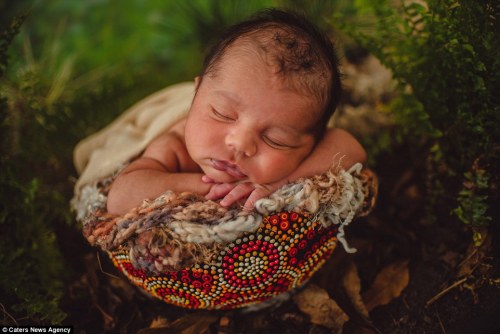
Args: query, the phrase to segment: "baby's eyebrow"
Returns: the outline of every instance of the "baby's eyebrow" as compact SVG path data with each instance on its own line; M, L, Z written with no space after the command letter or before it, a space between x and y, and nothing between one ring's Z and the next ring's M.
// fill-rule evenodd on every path
M216 94L221 96L231 101L232 103L237 104L241 104L241 97L238 95L234 93L222 90L216 90L215 93Z
M294 127L282 124L278 124L274 126L269 130L277 130L286 136L292 139L297 139L302 133L303 132Z

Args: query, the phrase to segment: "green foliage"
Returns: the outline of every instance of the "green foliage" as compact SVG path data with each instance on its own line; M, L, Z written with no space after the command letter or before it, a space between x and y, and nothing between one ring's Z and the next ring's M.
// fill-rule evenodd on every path
M421 139L429 147L434 147L433 152L429 150L430 162L428 189L432 207L449 206L445 198L433 195L433 191L439 192L439 187L433 188L433 184L444 184L449 192L454 192L453 206L459 206L454 212L462 220L474 226L481 226L492 220L489 212L497 185L491 183L493 174L497 172L492 166L498 166L498 154L500 110L498 100L499 74L498 5L495 1L434 0L426 2L403 2L398 6L393 6L391 1L369 1L357 0L357 4L368 18L363 24L353 25L362 22L353 20L343 28L363 46L367 48L381 60L384 65L391 69L399 84L400 96L391 104L391 110L405 140L421 145ZM473 167L475 162L483 165Z
M132 103L159 86L158 81L133 87L135 83L126 69L127 63L116 66L106 64L90 69L85 66L94 66L93 61L85 62L65 44L77 35L68 35L61 29L38 35L51 26L42 21L38 26L33 22L41 16L33 16L33 10L22 28L23 32L13 40L21 25L22 19L14 19L13 24L4 31L0 40L1 71L6 73L0 80L2 145L0 159L2 172L0 176L0 225L2 229L0 236L0 292L5 299L1 303L16 317L28 317L31 323L59 323L66 317L59 305L71 267L61 252L58 240L60 227L73 221L68 204L72 194L71 178L74 173L71 160L73 147L79 139L97 130ZM6 49L12 43L9 49L9 58ZM139 80L145 80L138 73Z
M1 33L0 40L0 77L2 77L4 73L7 66L8 61L8 57L7 52L9 46L14 38L19 32L19 30L25 18L24 16L22 17L18 17L14 19L10 26L5 28Z
M31 319L44 323L60 323L65 317L64 312L59 309L59 301L63 292L63 279L66 271L63 265L62 258L57 246L55 233L45 219L52 218L47 214L45 205L48 201L45 197L51 194L42 194L39 188L39 181L35 178L25 183L16 182L20 176L13 172L11 167L3 164L0 182L2 189L1 198L2 204L0 222L2 233L0 238L1 246L0 260L2 264L0 271L0 283L2 294L13 304L12 308L20 314L26 313Z
M33 158L21 152L21 125L25 120L22 115L12 113L11 104L2 90L1 120L2 140L0 163L2 172L0 176L0 226L2 230L0 237L1 250L0 255L0 291L11 302L15 311L24 312L33 319L41 322L60 323L66 315L57 306L62 293L62 281L65 271L62 264L62 258L57 246L54 229L46 221L51 220L62 220L61 212L49 212L50 208L47 204L58 204L61 209L64 205L59 193L50 189L44 189L37 177L31 176L39 158L45 158L35 151L29 151L35 154ZM22 24L23 18L16 18L10 27L3 32L0 38L0 55L2 74L7 65L7 48ZM36 130L32 126L22 130ZM26 101L27 104L36 105L33 101Z
M473 222L478 226L486 226L491 222L492 218L487 215L487 195L485 192L489 187L489 178L484 169L474 169L473 171L465 173L465 179L463 189L458 193L460 206L454 210L460 220L467 224Z

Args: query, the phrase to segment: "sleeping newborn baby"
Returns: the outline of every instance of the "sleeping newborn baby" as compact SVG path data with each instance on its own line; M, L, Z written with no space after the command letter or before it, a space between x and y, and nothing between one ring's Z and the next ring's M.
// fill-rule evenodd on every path
M205 58L202 74L195 78L196 92L187 115L151 142L140 156L126 167L113 182L108 196L107 207L109 213L122 214L139 205L143 200L156 198L167 190L198 193L212 200L220 200L221 206L229 206L241 200L245 209L252 209L257 200L270 194L288 182L325 172L332 166L334 157L343 157L335 162L345 169L366 159L365 151L353 136L341 129L327 128L327 124L340 99L341 87L336 57L331 42L303 18L280 11L273 11L231 27Z

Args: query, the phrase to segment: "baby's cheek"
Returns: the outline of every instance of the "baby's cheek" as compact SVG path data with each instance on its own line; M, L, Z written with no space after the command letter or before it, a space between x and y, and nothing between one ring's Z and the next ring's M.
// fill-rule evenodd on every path
M297 163L294 159L290 160L283 156L274 156L270 157L261 163L260 173L260 177L261 181L255 183L260 183L262 184L275 182L280 180L286 177L294 171L298 167Z

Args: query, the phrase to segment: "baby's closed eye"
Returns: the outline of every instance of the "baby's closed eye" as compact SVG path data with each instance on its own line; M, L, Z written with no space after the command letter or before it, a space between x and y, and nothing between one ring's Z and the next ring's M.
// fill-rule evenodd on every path
M263 135L262 138L265 143L274 148L279 149L286 149L293 148L296 146L283 141L276 138L274 138L268 135Z
M235 116L229 114L229 113L218 110L212 106L211 108L212 114L215 118L222 121L229 122L236 120Z

